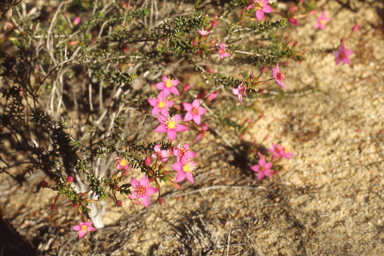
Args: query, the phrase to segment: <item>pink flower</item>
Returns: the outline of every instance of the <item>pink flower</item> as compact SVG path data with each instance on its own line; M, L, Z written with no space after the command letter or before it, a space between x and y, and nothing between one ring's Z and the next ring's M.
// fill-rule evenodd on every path
M81 20L82 19L78 16L74 18L76 19L73 20L73 24L76 26L80 24Z
M255 0L253 1L256 8L256 10L255 14L259 22L260 21L263 19L264 15L264 13L269 13L273 12L272 8L268 4L269 0Z
M201 140L202 137L204 137L208 129L208 123L204 123L206 124L200 124L200 127L202 127L202 130L198 135L195 141L193 142L195 143L200 140Z
M176 137L176 132L183 132L190 129L189 128L189 127L179 124L181 120L181 116L180 114L176 114L176 115L171 117L168 115L164 116L162 115L158 115L158 120L161 124L153 131L160 133L164 133L167 132L168 137L172 142Z
M178 172L176 176L175 182L180 182L184 180L185 178L192 183L194 183L192 172L196 167L196 162L192 162L192 161L187 160L183 162L178 162L170 166L174 169L174 170Z
M155 87L156 88L160 90L163 90L165 94L165 96L168 96L171 92L176 95L180 95L179 91L176 88L179 82L179 80L172 80L169 78L165 76L162 76L162 82L156 84Z
M315 28L319 28L323 30L325 29L326 22L327 24L330 20L330 18L326 17L326 15L325 11L324 11L321 16L317 19L317 22L314 28L317 29Z
M275 159L281 157L283 157L287 159L291 159L289 158L294 155L293 153L289 152L283 147L279 145L272 143L272 148L268 150L273 153L273 157L271 158Z
M289 18L288 21L289 21L291 25L296 26L299 24L298 20L297 20L293 18Z
M334 51L333 53L336 57L336 65L337 65L342 61L346 64L350 65L350 61L348 57L350 55L353 53L353 50L346 50L344 45L343 42L340 46L340 47L339 51Z
M169 150L161 150L161 146L162 145L158 144L154 147L154 153L150 156L154 159L158 158L160 161L165 162L167 161L169 156L171 155L171 151Z
M185 143L186 144L178 144L178 148L173 147L173 153L177 158L177 162L183 162L191 158L193 158L197 155L195 152L188 150L189 148L189 144Z
M202 107L200 107L200 104L198 99L196 99L191 103L193 104L187 103L183 103L184 108L188 111L187 112L184 118L184 122L189 121L193 119L196 124L199 125L201 121L201 115L205 114L206 113L206 109Z
M309 12L309 15L314 15L316 12L316 10L313 10Z
M92 221L88 221L90 222L80 222L80 224L72 227L74 231L78 231L79 233L79 239L83 237L88 231L95 231L97 230L93 227L92 226Z
M272 68L273 73L273 77L274 77L277 83L285 89L287 89L283 83L282 81L285 79L285 74L283 72L279 72L279 63L277 63L276 69Z
M213 100L217 97L218 93L218 91L214 91L216 92L212 92L212 93L208 95L208 100L212 101Z
M117 158L115 158L115 160L117 164L116 169L118 170L123 169L127 170L131 168L131 167L128 163L126 159L123 159L119 157Z
M163 91L161 91L158 96L157 99L148 99L149 104L154 107L151 114L154 116L160 113L163 115L169 115L168 108L173 106L174 104L174 102L170 101L166 101L166 97L169 95L166 95L165 90Z
M257 165L251 166L251 168L254 172L258 172L258 180L264 179L262 178L265 176L271 176L273 175L273 171L271 168L273 164L270 162L266 162L264 158L259 151L258 153L260 157L259 164Z
M69 183L73 182L74 179L73 176L68 176L67 179L68 184Z
M219 54L221 55L221 59L223 59L225 57L229 57L230 55L227 51L226 53L225 47L226 49L226 45L225 43L221 43L220 45Z
M232 89L233 94L238 95L239 102L241 103L242 101L242 95L246 96L247 98L246 89L247 91L247 87L244 85L243 87L242 84L239 84L238 88L236 90L233 86Z
M140 181L136 180L135 178L131 177L131 186L133 187L134 191L133 190L133 195L128 195L128 198L132 199L136 199L139 197L141 201L146 208L148 208L150 201L149 195L151 195L157 193L158 189L155 188L151 186L149 186L149 182L148 177L144 174Z
M356 32L359 28L359 24L357 24L353 27L352 32Z
M202 29L203 30L197 30L198 33L203 36L208 35L210 32L209 31L205 31L203 26Z

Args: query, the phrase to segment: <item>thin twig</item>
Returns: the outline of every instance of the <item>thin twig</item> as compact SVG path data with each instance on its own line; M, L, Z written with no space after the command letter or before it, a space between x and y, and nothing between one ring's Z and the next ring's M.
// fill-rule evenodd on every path
M233 186L217 185L219 186L215 186L207 187L195 190L181 194L177 194L177 192L175 192L169 195L170 197L183 196L191 194L194 194L202 191L206 191L214 189L228 188L233 189L239 189L256 190L260 190L271 191L265 187L260 186L258 187L253 187L237 186Z

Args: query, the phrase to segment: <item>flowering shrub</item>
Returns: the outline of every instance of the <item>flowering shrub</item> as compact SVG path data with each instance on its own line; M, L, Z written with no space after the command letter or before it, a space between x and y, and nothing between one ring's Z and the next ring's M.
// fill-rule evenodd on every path
M282 83L288 74L279 70L279 62L305 60L304 52L296 49L297 42L287 42L277 36L280 30L288 26L298 26L307 19L315 7L315 1L301 1L286 13L279 9L279 4L263 0L233 0L225 5L212 16L206 13L207 7L198 1L189 7L195 10L176 15L175 9L164 8L155 14L145 1L128 4L124 1L98 1L94 3L77 1L62 1L57 7L47 7L51 12L40 12L28 15L15 11L14 16L7 21L7 45L10 51L3 56L0 76L5 80L1 95L8 102L1 119L0 130L8 130L17 135L13 146L16 151L33 155L33 163L23 171L30 174L41 169L50 180L40 182L40 187L50 189L57 194L52 205L53 211L61 195L69 200L84 221L72 228L82 237L88 232L103 227L96 202L111 199L120 207L132 203L150 208L150 196L156 194L161 204L165 201L161 196L162 187L182 190L181 183L185 178L193 184L195 171L199 166L192 158L199 159L198 142L203 140L212 124L220 127L232 137L241 140L250 130L255 121L249 119L243 124L230 120L228 114L253 108L254 101L261 97L282 97L289 89L289 84ZM249 150L237 151L247 157L250 170L256 171L258 180L277 174L281 169L280 161L294 155L279 145L272 144L269 155L260 153L261 145L255 143ZM349 65L349 56L353 50L346 50L343 40L339 49L332 47L321 52L336 55L336 66L342 61ZM185 80L184 73L194 69L206 83L196 84ZM246 74L241 78L229 75L225 67L230 65L235 65ZM135 140L144 132L157 133L158 139L139 143ZM323 13L315 27L326 31L325 24L330 21ZM84 8L82 13L76 15L70 11L78 7ZM133 172L140 172L140 181L132 177ZM278 94L270 94L277 82ZM154 128L150 124L157 119L159 123ZM135 115L140 116L140 121L135 121ZM21 7L13 5L13 11ZM223 96L229 92L230 97Z

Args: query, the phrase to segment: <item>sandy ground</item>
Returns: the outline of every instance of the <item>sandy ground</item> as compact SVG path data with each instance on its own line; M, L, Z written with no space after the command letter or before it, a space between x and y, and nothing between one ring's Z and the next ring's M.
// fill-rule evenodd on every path
M339 1L321 1L331 21L323 32L313 29L320 11L297 30L283 32L299 42L298 48L326 48L339 45L340 39L348 37L353 26L358 22L361 28L345 41L346 49L353 49L350 66L343 64L335 66L335 58L332 54L309 56L303 64L295 63L280 67L287 71L286 85L292 92L317 84L322 92L298 96L288 96L278 100L268 101L258 104L258 111L266 113L264 117L254 125L253 132L258 141L269 135L264 145L269 148L272 142L287 146L295 155L291 160L285 162L286 169L277 176L259 181L244 163L243 159L222 144L222 140L210 134L198 145L199 165L194 185L183 183L183 194L173 191L164 191L165 206L154 203L146 210L128 203L125 208L118 208L110 203L103 219L107 227L79 241L71 229L74 211L66 212L65 202L54 214L50 212L49 205L54 194L47 190L39 190L36 186L42 177L39 173L29 179L29 183L21 189L8 177L3 175L0 201L3 206L2 215L43 255L145 255L384 255L383 193L384 85L384 51L383 20L379 19L384 9L384 3L352 1L358 4L351 9L342 7ZM244 120L254 114L249 113L237 120ZM185 139L194 141L185 134Z

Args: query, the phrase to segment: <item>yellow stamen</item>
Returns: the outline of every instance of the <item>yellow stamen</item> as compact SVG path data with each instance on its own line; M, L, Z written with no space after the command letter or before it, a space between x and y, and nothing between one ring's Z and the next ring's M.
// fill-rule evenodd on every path
M191 111L193 115L197 115L198 113L198 108L193 108L192 111Z
M85 225L84 224L81 228L81 230L86 231L87 231L88 227Z
M164 108L165 106L165 102L161 101L159 101L158 106L160 109Z
M135 191L138 195L142 196L142 195L146 194L146 187L141 185L140 185L136 187Z
M121 159L123 160L120 160L120 165L123 166L127 165L127 161L125 159Z
M165 84L167 88L171 88L172 86L172 81L173 80L169 79L165 82Z
M165 124L167 125L168 129L175 129L175 127L178 123L172 118L169 118L166 122Z

